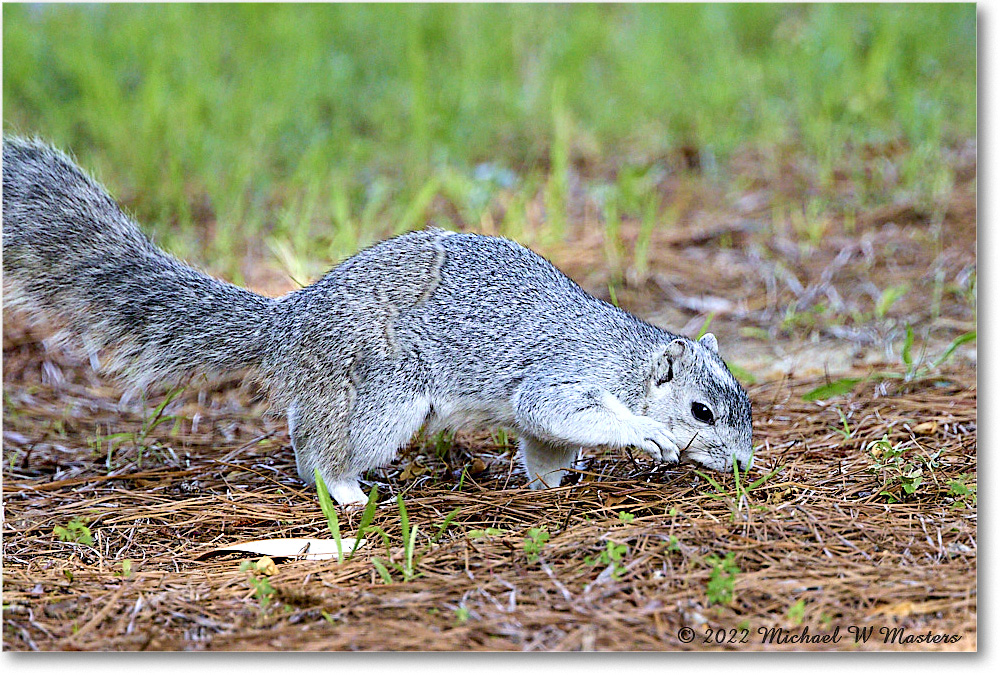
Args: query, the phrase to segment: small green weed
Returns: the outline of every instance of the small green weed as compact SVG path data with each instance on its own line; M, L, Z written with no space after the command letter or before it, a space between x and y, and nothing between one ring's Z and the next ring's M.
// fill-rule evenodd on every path
M433 438L431 440L433 452L438 457L444 457L448 450L453 446L454 436L454 432L449 430L443 430L434 434Z
M116 575L121 577L127 579L131 578L132 574L132 560L127 558L122 560L121 565L121 572L115 572Z
M800 599L791 606L790 606L786 613L786 618L795 626L801 625L803 621L805 613L805 604L804 599Z
M103 445L107 444L106 469L110 472L114 467L113 457L116 451L123 445L127 443L133 446L137 452L136 457L136 466L141 469L146 456L150 454L159 456L160 447L151 437L154 431L163 424L174 423L173 433L178 432L181 419L176 415L165 415L165 408L184 392L185 387L179 387L170 391L156 407L149 416L144 416L140 429L132 432L118 432L102 436L98 434L88 441L94 452L100 453Z
M500 427L502 428L497 428L493 436L494 444L498 447L506 448L510 446L511 442L511 435L508 429Z
M737 576L741 571L735 562L735 553L728 553L722 558L713 554L705 558L706 565L711 568L710 578L706 588L706 598L709 605L726 605L732 602L734 595L734 585Z
M524 548L528 561L533 563L538 561L541 550L551 537L545 528L541 528L533 527L528 530L527 535L524 541Z
M976 506L977 502L977 486L976 482L967 482L970 476L969 474L961 474L955 479L948 482L948 496L955 498L952 508L972 508Z
M472 539L477 539L495 536L502 536L508 532L499 528L490 527L483 529L475 529L467 531L467 536Z
M882 486L878 494L886 497L889 503L896 503L909 496L914 495L924 482L924 469L932 472L941 465L939 458L940 450L927 456L908 454L908 449L901 443L893 444L886 433L882 438L869 443L867 449L874 461L868 468L869 472L877 475L882 480Z
M258 573L257 564L253 561L247 560L240 564L240 571L248 572L248 581L259 604L261 614L265 614L268 610L274 599L276 592L266 575L262 573Z
M845 443L853 437L854 433L852 429L850 428L847 417L841 409L837 406L836 410L840 418L842 428L832 427L832 429L843 437L843 443Z
M661 195L651 191L646 197L642 208L639 235L636 240L633 252L633 269L637 279L643 279L647 277L649 268L649 251L651 243L652 235L658 223L662 222L664 227L669 229L676 223L679 216L679 210L676 206L668 208L661 221L659 217L661 202Z
M53 532L60 541L66 542L79 543L89 546L93 546L93 538L90 530L86 525L86 519L74 518L65 526L55 526Z
M612 566L612 570L611 575L613 579L620 580L625 572L625 567L623 561L628 552L628 545L623 543L619 544L609 540L604 548L597 557L587 556L584 561L587 564L593 566Z
M758 478L746 485L743 482L743 476L740 472L738 464L734 459L733 464L733 473L735 490L731 491L725 488L712 476L697 470L694 472L706 481L715 491L714 493L708 492L702 493L712 498L726 501L730 507L731 515L731 521L735 522L739 518L744 506L750 505L750 493L764 485L768 480L784 469L784 465L779 466L763 476ZM761 509L766 508L762 505L752 507Z
M828 306L824 303L817 303L809 307L800 309L797 300L787 306L779 328L783 333L791 334L796 328L800 328L811 331L827 321Z
M417 534L419 529L417 524L411 524L402 494L396 496L400 519L400 525L403 544L403 556L401 561L397 562L392 559L391 539L382 528L375 526L369 526L368 530L377 534L382 538L386 551L386 559L374 558L372 562L383 582L388 584L393 582L393 577L390 568L398 573L405 583L421 575L416 569L421 558L441 537L460 511L458 506L447 515L424 549L418 553L416 549Z
M816 199L811 199L801 208L793 208L789 210L789 221L793 229L800 238L800 245L804 251L808 251L818 246L829 229L830 223L829 217L825 214L826 206L822 200Z

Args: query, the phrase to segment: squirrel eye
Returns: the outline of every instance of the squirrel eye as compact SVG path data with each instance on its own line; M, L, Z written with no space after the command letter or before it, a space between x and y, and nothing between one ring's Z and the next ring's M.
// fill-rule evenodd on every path
M693 402L691 408L692 414L697 421L710 425L714 423L715 419L711 410L703 404L698 402Z

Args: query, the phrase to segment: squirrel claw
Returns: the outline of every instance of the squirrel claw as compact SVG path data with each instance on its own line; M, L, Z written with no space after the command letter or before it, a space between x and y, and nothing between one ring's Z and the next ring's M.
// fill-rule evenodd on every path
M641 440L635 445L645 451L656 460L665 463L678 463L680 452L675 439L672 434L665 425L649 418L638 418L643 421L640 426L639 433Z

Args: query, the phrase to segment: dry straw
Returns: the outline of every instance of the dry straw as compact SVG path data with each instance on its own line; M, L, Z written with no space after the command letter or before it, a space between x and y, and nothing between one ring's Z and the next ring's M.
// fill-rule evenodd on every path
M976 388L974 373L958 369L916 383L867 384L854 394L825 405L800 399L818 380L776 382L752 388L760 459L752 472L739 478L743 488L783 467L749 492L738 490L734 476L710 475L717 487L687 467L653 469L644 459L613 453L592 457L575 484L541 492L525 491L510 448L484 437L461 435L439 453L433 440L414 444L392 468L372 477L382 495L403 494L410 522L419 525L414 579L385 584L372 560L403 561L399 511L387 495L373 521L390 539L388 554L377 535L349 562L278 560L277 572L267 578L242 570L236 556L198 560L200 554L225 543L272 537L329 537L316 496L297 482L284 428L259 417L246 391L231 386L189 387L165 411L178 417L144 436L140 414L122 420L114 397L81 362L44 355L29 337L5 336L7 399L4 453L4 647L11 650L264 649L541 649L789 649L797 645L761 645L761 627L830 634L838 626L865 625L962 636L956 645L886 645L877 634L867 644L839 643L839 649L972 649L976 643L976 509L956 497L950 483L975 484ZM908 457L937 457L913 495L905 495L879 472L868 444L885 436ZM53 530L79 518L93 535L93 546L59 540ZM732 599L712 605L712 590L730 577L711 562L733 553ZM709 628L748 629L749 643L704 644ZM530 528L544 528L549 535L532 560L524 549ZM94 441L108 430L135 432L108 455L108 441ZM437 545L429 537L456 506L460 512ZM341 516L341 530L353 534L361 514ZM626 546L618 561L602 556L609 544ZM685 625L696 630L696 641L684 644L677 633Z

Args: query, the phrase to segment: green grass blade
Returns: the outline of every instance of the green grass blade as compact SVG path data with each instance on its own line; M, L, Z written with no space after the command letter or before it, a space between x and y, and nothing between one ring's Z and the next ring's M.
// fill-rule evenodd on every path
M415 542L418 529L418 525L414 524L410 532L410 537L405 543L406 567L405 566L407 579L414 578L414 563L413 563L415 547Z
M402 538L405 544L409 537L410 529L408 515L403 498L402 494L398 494L397 500L400 518Z
M957 349L961 345L976 339L977 335L976 331L971 331L960 336L951 342L942 354L933 362L932 367L935 368L941 365L948 360Z
M902 350L902 360L908 371L912 368L912 356L911 351L914 339L914 333L911 325L907 324L906 329L906 336Z
M367 527L367 531L377 534L381 537L383 544L387 551L387 555L391 556L391 541L389 536L380 526L371 525Z
M743 486L741 485L740 478L740 473L737 460L736 461L735 454L732 458L732 465L736 490L736 494L739 495L744 492Z
M159 405L153 410L152 420L157 420L162 414L165 408L173 401L181 395L185 388L183 387L179 387L170 391Z
M863 378L844 378L826 384L816 388L805 394L802 398L807 401L824 400L848 393L854 390L857 385L865 379Z
M392 578L390 573L385 564L378 558L374 558L372 562L384 583L388 584L392 584Z
M696 341L701 339L708 331L711 324L715 317L715 312L710 312L706 318L699 331L695 338Z
M326 516L330 533L336 543L338 552L338 562L343 562L343 557L342 544L336 506L330 496L327 488L322 478L318 469L314 469L314 474L317 492L322 512Z
M753 481L747 488L747 492L754 490L772 477L786 467L785 465L781 465L766 475Z
M436 543L444 533L447 528L460 511L461 507L457 507L449 513L440 527L432 538L430 543Z
M707 481L720 495L724 495L727 491L714 479L710 476L700 471L695 470L695 473Z
M377 504L378 495L377 486L373 485L355 537L355 542L348 557L353 557L364 536L367 529L373 520Z

